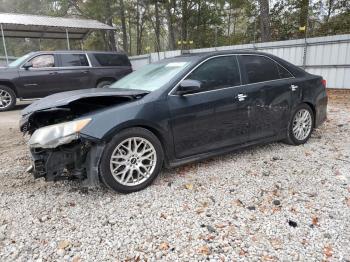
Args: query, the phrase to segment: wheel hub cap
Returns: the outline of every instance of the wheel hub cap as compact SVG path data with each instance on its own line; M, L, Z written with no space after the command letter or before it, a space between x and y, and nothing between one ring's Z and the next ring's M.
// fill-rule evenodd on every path
M154 170L156 165L157 158L155 149L153 145L147 140L143 138L139 137L134 137L123 140L120 144L119 143L113 152L110 161L110 169L113 176L119 183L125 185L129 186L133 186L138 185L144 182L150 177Z
M12 100L11 96L7 91L3 90L0 89L0 108L4 109L5 108L9 106L11 104Z
M301 109L296 113L294 118L293 121L293 134L295 138L299 140L303 140L307 138L311 131L312 127L312 119L311 115L309 111L305 109Z

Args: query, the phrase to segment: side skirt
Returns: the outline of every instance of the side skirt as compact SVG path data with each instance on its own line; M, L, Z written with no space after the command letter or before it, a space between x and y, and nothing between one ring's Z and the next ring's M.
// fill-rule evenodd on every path
M168 168L172 168L180 166L189 163L196 162L217 156L233 152L250 147L258 145L269 144L267 143L276 142L285 139L285 134L280 134L275 136L262 139L257 141L253 141L246 143L229 147L227 147L217 150L192 156L180 159L177 159L171 160L167 163L165 163L165 167Z

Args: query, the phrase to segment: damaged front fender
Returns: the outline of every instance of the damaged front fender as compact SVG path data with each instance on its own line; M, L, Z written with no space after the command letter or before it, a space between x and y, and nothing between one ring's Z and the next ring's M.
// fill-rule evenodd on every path
M83 180L83 185L90 187L99 185L98 169L101 155L105 146L104 140L96 136L82 132L84 128L94 121L96 116L100 113L116 107L121 107L134 101L140 100L150 92L142 90L135 90L104 88L98 89L79 90L61 93L49 96L35 102L22 111L22 118L20 121L20 128L23 133L28 133L31 137L29 141L29 145L33 164L32 172L35 178L43 177L48 181L54 181L66 179L76 179ZM115 118L116 114L112 117Z

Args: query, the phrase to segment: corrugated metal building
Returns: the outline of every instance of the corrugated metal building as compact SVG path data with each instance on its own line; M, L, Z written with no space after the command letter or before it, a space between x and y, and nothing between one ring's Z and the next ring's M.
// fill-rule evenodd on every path
M188 50L192 53L225 50L255 50L270 53L280 57L298 66L303 67L309 72L314 74L321 75L327 80L327 84L329 88L333 88L350 89L350 34L345 35L339 35L322 37L310 38L306 39L306 45L304 39L251 44L228 46L208 48ZM135 70L146 64L166 58L177 56L181 54L181 50L169 51L140 56L135 56L130 58L132 64Z

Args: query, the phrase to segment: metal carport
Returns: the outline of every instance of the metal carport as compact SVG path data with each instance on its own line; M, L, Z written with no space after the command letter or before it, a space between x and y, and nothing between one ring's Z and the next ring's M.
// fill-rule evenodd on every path
M116 28L105 24L95 20L83 19L67 18L43 16L8 13L0 13L0 26L2 39L6 60L8 65L8 58L5 37L24 38L54 39L66 39L67 43L67 48L69 51L70 47L69 40L84 40L90 32L98 30L111 30L115 32Z

